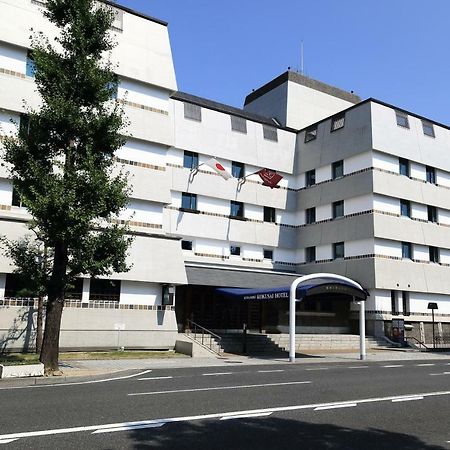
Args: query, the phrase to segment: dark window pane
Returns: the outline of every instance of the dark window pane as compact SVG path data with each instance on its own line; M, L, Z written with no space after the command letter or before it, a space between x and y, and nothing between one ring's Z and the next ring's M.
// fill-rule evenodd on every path
M332 178L335 179L343 176L344 174L344 165L343 160L339 160L341 161L334 162L332 165Z
M247 124L246 119L239 117L231 115L230 117L231 119L231 127L232 131L235 131L243 133L247 133Z
M343 217L344 215L344 201L342 200L343 201L334 202L332 206L333 218Z
M244 175L245 169L245 164L243 163L233 161L232 164L232 176L239 179L239 178L243 178L245 174Z
M194 120L200 122L202 119L201 108L200 106L188 103L184 103L184 117L188 119Z
M410 174L409 160L403 158L399 158L399 171L400 175L408 176L409 178Z
M410 217L411 217L411 211L410 202L407 200L400 200L400 204L401 216Z
M333 243L333 259L345 258L344 257L344 242Z
M439 263L439 248L430 246L429 249L429 256L430 262L437 263Z
M275 223L276 219L276 213L275 208L265 206L264 209L264 222Z
M182 193L182 207L183 209L196 210L197 208L197 196L196 194Z
M404 291L402 291L402 301L403 315L407 316L410 315L410 308L409 293Z
M309 128L308 128L305 133L305 143L309 142L317 138L317 125L314 126Z
M26 75L30 77L35 77L36 69L36 67L34 59L31 51L28 51L27 55L26 64Z
M392 315L396 315L398 314L397 301L397 295L396 291L392 290L391 291L391 313Z
M306 176L305 183L307 187L315 185L316 181L316 176L315 169L311 170L306 172Z
M238 246L230 246L230 254L232 255L239 256L241 253L241 248Z
M397 125L402 127L409 128L409 126L408 115L402 112L398 111L396 111L396 119Z
M427 182L434 184L436 184L436 172L435 168L430 166L426 166L426 178Z
M98 279L91 279L90 284L90 294L89 299L95 301L120 301L120 280Z
M183 250L192 250L193 246L192 241L182 240L181 242L181 246Z
M437 223L438 220L437 215L437 208L433 206L429 206L427 207L428 213L428 221L435 223Z
M315 207L310 208L306 209L306 220L305 218L306 224L311 224L315 222L316 220L316 214Z
M268 259L272 260L273 258L273 250L264 249L263 252L264 259Z
M65 299L74 300L81 300L82 298L83 286L83 278L76 278L66 290L65 297Z
M243 218L244 216L244 206L242 202L232 201L231 200L230 210L231 208L230 213L231 217Z
M331 120L331 131L335 131L339 129L344 127L345 123L345 114L341 114L334 116Z
M422 120L423 133L426 135L434 138L435 137L434 128L432 123L428 122Z
M269 140L276 142L278 141L277 129L273 127L267 126L269 125L263 125L263 133L264 139Z
M186 168L193 169L198 167L198 153L191 152L189 151L185 151L184 154L183 166Z
M316 249L313 245L312 247L307 247L306 250L306 263L315 262L316 258Z
M411 243L403 242L402 243L402 258L409 259L413 258L412 257L412 252Z

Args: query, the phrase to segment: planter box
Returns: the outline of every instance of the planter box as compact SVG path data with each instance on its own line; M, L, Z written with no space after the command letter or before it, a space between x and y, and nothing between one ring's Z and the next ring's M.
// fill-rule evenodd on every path
M28 377L35 377L44 375L44 365L40 363L36 364L22 365L0 365L0 378L5 378Z

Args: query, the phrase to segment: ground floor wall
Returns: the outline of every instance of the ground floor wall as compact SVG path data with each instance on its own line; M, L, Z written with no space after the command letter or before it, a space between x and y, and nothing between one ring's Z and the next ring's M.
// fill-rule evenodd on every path
M60 342L60 350L95 350L123 348L128 349L173 349L178 335L174 308L170 306L145 307L141 305L117 305L117 308L99 308L94 305L73 307L73 305L65 307L62 318ZM6 306L4 301L0 303L0 351L33 351L35 346L37 309L35 304L30 304L25 301L11 300Z

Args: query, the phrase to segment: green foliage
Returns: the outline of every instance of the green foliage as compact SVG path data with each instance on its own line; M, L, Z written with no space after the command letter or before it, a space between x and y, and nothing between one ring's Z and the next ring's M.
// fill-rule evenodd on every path
M61 31L55 42L51 42L41 33L34 33L32 37L33 56L36 68L35 80L42 102L40 109L28 109L28 126L21 129L15 138L6 139L3 158L10 165L13 182L33 218L30 228L39 236L39 240L52 256L51 273L46 282L48 290L63 292L72 279L81 274L98 276L127 270L125 259L130 240L126 227L115 224L113 220L126 205L129 193L125 174L114 172L114 153L126 142L123 136L126 125L121 104L111 99L117 87L117 79L108 56L114 45L108 32L113 19L112 9L91 0L48 0L44 14ZM26 246L16 242L10 249L24 264L18 264L22 270L32 272L36 243L28 242Z

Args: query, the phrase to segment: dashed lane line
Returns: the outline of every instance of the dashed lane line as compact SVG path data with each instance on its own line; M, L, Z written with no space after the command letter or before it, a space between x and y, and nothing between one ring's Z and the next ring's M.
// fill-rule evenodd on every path
M258 370L258 373L269 373L284 372L284 370L282 369L275 369L273 370Z
M398 402L404 402L411 401L422 400L425 398L422 396L410 396L412 397L408 397L395 399L392 400L393 403Z
M221 390L230 390L243 389L256 388L271 387L291 385L308 384L312 383L312 381L294 381L296 382L272 383L250 385L246 385L226 386L205 388L183 389L178 390L156 391L137 393L130 393L126 395L131 396L142 396L151 395L172 394L176 393L199 392Z
M231 375L234 373L232 372L219 372L215 373L203 373L202 376L218 376L227 375Z
M357 405L389 401L419 397L427 397L450 396L450 391L439 391L432 392L395 396L367 398L356 400L323 403L283 406L261 409L237 411L180 417L147 420L132 422L115 423L109 424L47 430L15 433L10 434L0 435L0 442L12 441L23 438L67 434L81 432L90 432L99 433L103 430L105 432L112 432L122 430L149 428L159 427L169 423L187 422L212 419L219 419L229 417L247 416L251 415L255 417L260 414L265 415L279 412L283 412L307 410L313 410L317 408L333 407L341 405Z
M422 367L435 366L435 364L433 363L424 363L420 364L415 365L418 367Z
M385 365L381 367L385 368L395 368L404 367L404 365Z
M158 380L173 379L173 376L159 376L155 377L149 377L139 378L138 381Z
M450 372L444 372L440 373L431 373L428 375L433 376L439 376L446 375L450 375Z

